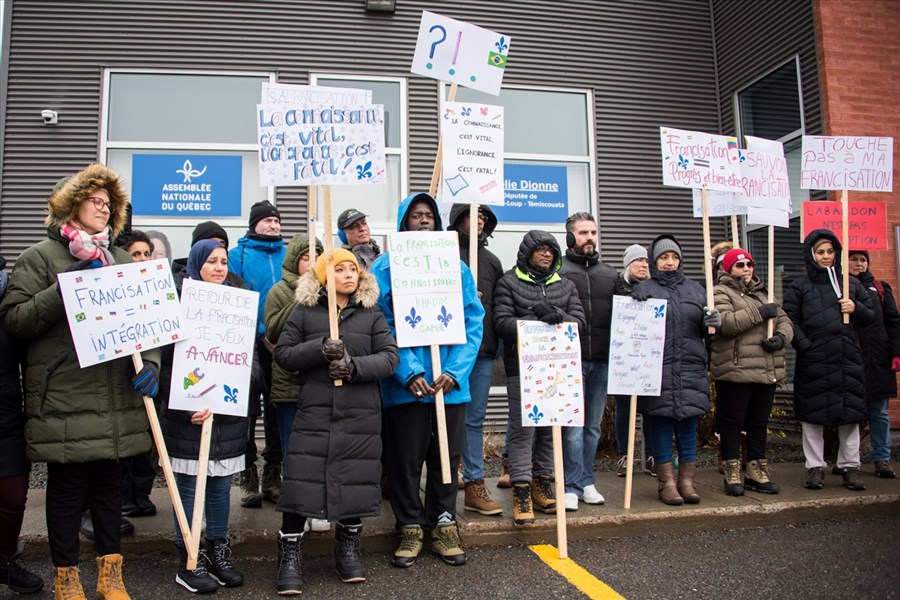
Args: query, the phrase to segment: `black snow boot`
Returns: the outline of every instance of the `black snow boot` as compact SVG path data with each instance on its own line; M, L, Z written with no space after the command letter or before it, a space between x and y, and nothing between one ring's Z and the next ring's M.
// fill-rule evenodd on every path
M358 583L366 580L366 570L361 560L360 549L360 544L362 528L361 524L347 526L337 523L335 530L335 561L336 569L343 582L350 583Z

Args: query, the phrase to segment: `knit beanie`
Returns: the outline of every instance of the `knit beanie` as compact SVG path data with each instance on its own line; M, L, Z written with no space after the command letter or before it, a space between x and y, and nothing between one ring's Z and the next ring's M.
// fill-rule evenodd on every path
M263 200L252 205L250 212L249 225L249 230L254 231L258 222L269 217L276 217L281 221L281 215L277 208L267 200Z
M333 250L333 264L336 265L346 261L352 262L359 271L359 265L356 257L351 251L341 248L337 248ZM326 285L326 255L323 253L317 257L313 270L316 278L322 286Z
M755 262L749 252L741 248L734 248L726 253L725 254L722 260L722 267L726 273L729 273L736 262L743 260L753 263Z
M656 260L661 255L667 252L673 252L678 256L679 260L682 260L682 251L679 245L673 238L664 237L659 239L654 243L652 248L654 256L653 259Z
M636 260L648 258L647 251L642 245L634 244L625 249L623 256L623 266L626 270L631 263Z
M192 246L201 240L215 238L220 238L224 240L226 248L229 244L228 234L222 226L213 221L206 221L198 224L194 229L192 235L191 244Z
M186 269L190 279L199 281L202 280L200 273L202 267L215 248L225 248L219 241L207 239L201 240L192 246L188 256Z
M867 262L870 262L870 258L869 251L867 250L862 250L856 249L858 250L851 250L848 252L848 256L855 254L861 254L865 256Z

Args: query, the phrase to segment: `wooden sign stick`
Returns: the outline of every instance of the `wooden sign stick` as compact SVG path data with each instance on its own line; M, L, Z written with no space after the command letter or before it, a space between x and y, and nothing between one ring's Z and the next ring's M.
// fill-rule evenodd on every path
M334 266L333 257L332 215L331 202L331 193L329 185L323 185L324 226L323 235L324 240L328 311L330 336L332 340L339 340L339 334L337 316L337 309ZM334 387L342 387L342 380L338 379L334 380Z
M768 226L768 245L767 286L767 300L770 304L774 302L774 280L775 276L774 259L774 225ZM771 338L774 334L775 319L769 319L767 322L767 338Z
M144 395L143 400L150 425L152 436L158 452L173 509L188 553L189 561L191 557L196 561L197 556L196 551L191 555L193 545L191 531L177 486L156 410L152 398ZM136 373L141 371L144 365L140 354L136 353L131 356Z
M629 423L627 449L627 460L625 490L624 501L624 509L628 510L631 506L631 499L632 495L634 450L636 423L636 413L637 395L633 394L630 396L629 409Z
M478 279L478 248L479 244L478 223L478 204L471 204L469 215L469 267L472 273L473 278L475 282L477 293Z
M432 198L436 198L437 191L442 169L442 137L439 131L439 139L429 191ZM454 102L457 92L458 84L452 82L449 92L447 102Z
M214 415L212 415L202 423L200 442L200 448L198 460L198 470L196 481L191 530L191 544L193 552L189 554L186 566L188 570L196 569L200 542L205 501L205 494L207 479L210 444Z
M713 269L711 256L710 241L709 213L708 208L708 194L706 185L701 189L702 211L702 218L704 249L704 263L707 309L710 310L714 309L713 290ZM715 333L715 328L709 326L708 333L711 334Z
M842 247L841 257L842 271L843 299L850 299L849 290L849 218L848 193L846 189L841 191L842 214L842 237L841 241ZM843 313L843 323L847 325L850 321L850 314Z
M732 243L734 248L741 247L740 240L738 222L738 217L734 213L731 217Z
M439 390L435 396L435 407L437 423L437 428L441 466L442 482L446 484L452 483L449 457L449 452L443 391ZM441 367L440 350L440 345L430 345L433 381L442 373Z
M316 231L317 197L316 186L308 186L308 224L309 246L308 252L310 265L314 265L316 260L316 247L315 243Z
M552 428L552 435L554 470L556 503L557 546L559 555L559 559L567 559L567 535L565 509L565 479L563 459L561 426L555 424Z

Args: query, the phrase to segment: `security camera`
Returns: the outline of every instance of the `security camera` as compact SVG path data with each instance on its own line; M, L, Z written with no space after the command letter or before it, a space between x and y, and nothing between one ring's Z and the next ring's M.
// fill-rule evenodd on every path
M58 124L58 112L53 110L46 109L41 112L41 116L44 124Z

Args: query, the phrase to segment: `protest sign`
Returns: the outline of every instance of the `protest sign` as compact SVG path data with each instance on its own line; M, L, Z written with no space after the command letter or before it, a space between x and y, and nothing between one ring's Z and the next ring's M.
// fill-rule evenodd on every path
M767 225L788 228L790 225L790 219L791 213L786 211L775 208L763 208L750 206L747 210L747 223L757 225Z
M564 323L551 325L538 321L517 320L517 333L522 411L522 425L530 427L556 426L584 427L584 402L581 360L581 349L577 323Z
M265 105L270 104L283 104L295 106L350 106L367 105L372 103L372 90L346 88L272 83L263 82L262 86L260 103Z
M726 192L710 190L708 193L708 209L710 217L717 217L735 215L746 215L748 207L742 198L742 194L731 192ZM702 195L701 190L696 188L692 190L693 216L697 218L702 218L702 203L701 199Z
M741 192L741 177L737 138L729 136L713 135L701 132L688 131L665 127L660 127L660 138L662 154L663 183L670 186L692 188L706 188L710 190Z
M280 104L264 105L257 105L258 122L260 184L266 186L288 185L295 186L327 184L382 184L386 181L385 168L383 105L326 106L292 106Z
M821 136L803 136L802 140L801 189L869 191L891 192L893 172L893 137Z
M257 325L258 292L233 287L186 279L182 288L182 304L186 326L191 334L191 338L175 345L169 403L170 408L194 412L208 407L215 414L247 416L249 401L249 387Z
M388 244L396 337L399 347L466 344L466 334L462 295L461 266L456 232L399 232L388 235Z
M504 205L504 191L503 146L504 138L503 107L471 103L445 102L443 116L440 122L441 126L443 161L441 196L442 201L454 203Z
M662 368L666 331L665 327L667 306L666 300L649 299L643 303L624 296L613 296L608 375L608 394L657 396L661 393Z
M187 336L183 318L169 264L166 260L138 262L58 274L59 286L80 366L84 367L128 356L134 353L168 344Z
M867 250L883 250L888 248L887 211L885 202L850 202L849 207L849 215L848 250L854 249ZM802 203L801 224L801 241L812 231L819 229L827 229L833 232L838 238L842 238L843 231L842 220L843 215L842 202L808 201Z
M508 36L423 10L411 71L416 74L461 85L495 95L499 95L511 40Z

